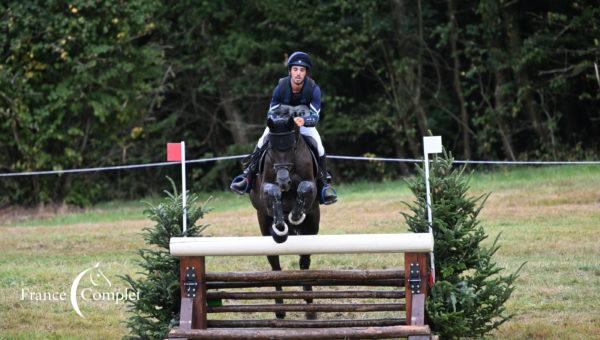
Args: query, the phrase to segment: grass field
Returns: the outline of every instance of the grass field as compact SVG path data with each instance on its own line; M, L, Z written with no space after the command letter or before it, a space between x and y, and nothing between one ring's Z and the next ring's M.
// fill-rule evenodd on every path
M517 288L507 307L516 316L491 335L500 338L600 338L600 166L567 166L561 167L498 169L492 172L477 172L472 179L472 195L493 191L481 215L482 224L489 235L488 243L501 231L500 249L495 258L508 271L514 271L522 262L527 261L517 282ZM137 273L135 250L144 246L139 231L150 223L142 214L143 206L140 202L114 202L73 214L63 214L43 219L27 218L3 222L0 228L0 338L94 338L115 339L127 333L121 322L128 317L124 305L113 301L79 301L84 318L75 315L68 298L73 279L81 272L100 262L100 268L112 285L111 289L124 289L125 285L117 276ZM321 234L404 232L406 227L400 212L407 210L401 201L413 201L405 182L400 181L380 183L359 183L339 186L340 202L322 209ZM213 193L212 210L202 222L212 225L205 232L210 235L258 235L258 229L254 212L246 198L227 193ZM395 267L401 261L397 255L348 255L342 256L314 255L311 268L372 268ZM266 258L233 258L208 258L208 270L269 270ZM297 257L287 256L281 258L283 268L297 268ZM49 299L43 300L34 294L46 292ZM66 293L66 300L60 300L60 293Z

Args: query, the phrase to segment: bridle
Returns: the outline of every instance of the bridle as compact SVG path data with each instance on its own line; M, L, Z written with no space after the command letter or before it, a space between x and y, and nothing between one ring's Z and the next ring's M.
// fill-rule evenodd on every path
M286 148L278 149L277 147L273 148L273 143L274 145L272 138L268 148L270 149L274 149L278 151L284 151L290 148L292 149L291 156L295 157L299 132L295 127L294 130L290 131L282 132L270 132L271 135L276 137L282 137L291 136L292 143L290 147ZM290 163L273 163L273 169L277 174L278 170L284 169L288 170L291 177L295 166L295 161Z

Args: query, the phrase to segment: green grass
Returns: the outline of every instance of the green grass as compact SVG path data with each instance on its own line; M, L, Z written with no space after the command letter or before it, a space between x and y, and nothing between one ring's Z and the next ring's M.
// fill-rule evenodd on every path
M495 258L509 272L516 270L521 263L527 262L516 284L517 288L506 307L516 316L491 335L502 338L595 338L600 334L600 234L600 166L563 166L559 167L518 167L476 172L471 182L473 195L493 192L481 215L482 224L489 236L488 245L499 232L501 248ZM121 322L127 318L127 312L123 305L110 302L82 302L81 309L87 318L83 319L74 313L68 301L30 301L21 299L22 289L45 292L69 292L71 283L77 274L99 262L104 273L117 289L126 286L117 276L127 274L136 275L136 249L145 247L139 231L149 224L143 214L144 205L138 201L105 203L81 212L59 215L44 219L29 219L11 222L0 227L0 338L40 339L53 338L119 338L127 332ZM412 201L412 196L403 180L379 183L362 182L337 186L341 202L322 209L321 234L404 232L407 228L399 211L407 211L401 201ZM211 235L258 235L258 229L254 212L247 198L224 192L201 193L202 200L213 197L209 204L213 209L202 222L212 225L206 232ZM377 268L398 266L398 255L320 255L313 257L312 268ZM268 263L263 257L214 257L208 259L208 270L269 270ZM282 263L283 268L298 268L296 256L283 256ZM150 198L150 202L157 203L158 198ZM320 317L333 317L324 313Z
M160 202L160 197L150 197L132 201L116 201L100 203L89 208L84 208L80 211L58 214L54 214L49 217L40 218L32 214L32 216L23 216L18 219L7 222L3 226L18 226L22 227L33 226L56 226L68 224L79 224L105 222L112 222L132 220L137 220L145 218L144 210L148 207L148 204L154 205ZM228 192L211 192L202 194L203 199L202 204L207 203L213 210L223 211L237 209L244 206L248 203L247 197L235 196Z
M502 167L493 171L478 172L473 178L471 183L475 189L485 191L505 190L512 188L538 190L540 185L552 184L554 188L560 189L562 183L581 188L588 184L586 179L591 178L598 174L598 166L590 165L583 165L579 166L533 167L518 167L514 168ZM146 207L146 203L157 204L161 198L153 197L132 201L117 201L102 203L96 205L83 211L56 215L48 218L24 217L19 220L6 223L7 226L38 226L45 225L54 226L68 224L108 222L131 220L137 220L145 217L143 211ZM362 181L336 186L343 199L349 201L368 199L389 198L409 194L409 190L404 180L392 180L394 181L372 182ZM217 211L226 211L235 210L246 207L248 203L248 196L238 196L226 191L201 193L201 197L205 201L210 200L208 206ZM466 173L474 172L471 168L467 168Z

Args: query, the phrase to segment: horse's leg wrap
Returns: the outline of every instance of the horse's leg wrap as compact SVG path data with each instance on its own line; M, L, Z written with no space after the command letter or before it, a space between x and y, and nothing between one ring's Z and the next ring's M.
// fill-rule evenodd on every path
M301 224L304 220L306 216L307 203L311 201L316 191L315 185L309 181L303 181L299 183L297 191L297 197L296 204L294 208L290 213L288 217L291 224L297 225Z
M268 198L268 202L272 209L273 218L273 222L271 230L271 234L277 243L281 243L286 241L289 231L289 229L284 219L283 212L281 192L280 188L276 185L268 183L264 185L264 190L266 193Z

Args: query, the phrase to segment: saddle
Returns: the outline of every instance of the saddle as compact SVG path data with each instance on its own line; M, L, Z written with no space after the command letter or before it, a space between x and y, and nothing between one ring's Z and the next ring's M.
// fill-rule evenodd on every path
M315 174L319 174L321 170L318 165L318 146L315 140L309 136L301 135L304 140L308 146L310 151L313 162L313 169L315 172ZM259 153L258 162L258 173L262 173L264 167L265 157L268 149L269 137L271 135L267 135L265 142Z

